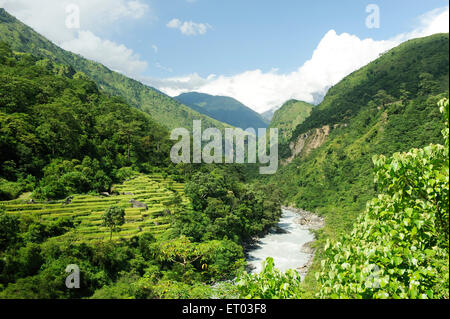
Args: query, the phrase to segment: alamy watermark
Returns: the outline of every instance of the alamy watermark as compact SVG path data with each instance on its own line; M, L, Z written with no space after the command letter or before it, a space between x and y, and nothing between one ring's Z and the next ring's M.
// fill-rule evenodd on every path
M236 128L224 128L225 136L222 135L222 131L216 128L207 128L202 132L201 120L193 120L192 145L191 149L191 134L186 128L177 128L172 131L170 139L178 141L172 148L170 155L172 162L176 164L181 163L205 163L209 164L214 163L221 164L242 163L257 163L269 165L260 168L260 174L275 174L278 168L278 128L273 128L269 129L270 141L267 146L267 130L264 128L255 129L251 128L244 130Z
M65 24L68 29L80 29L80 7L76 4L71 3L73 4L68 4L65 9L66 13L66 17Z
M66 277L65 285L66 284L67 289L79 289L80 287L80 268L77 266L79 265L71 264L66 267L65 271L70 274Z
M382 272L380 268L376 265L373 264L369 265L367 269L370 273L370 274L366 279L365 284L366 288L372 289L376 289L380 288Z
M374 4L368 4L366 8L366 13L370 13L369 14L366 19L365 23L367 28L372 29L376 29L380 28L380 9L378 5Z

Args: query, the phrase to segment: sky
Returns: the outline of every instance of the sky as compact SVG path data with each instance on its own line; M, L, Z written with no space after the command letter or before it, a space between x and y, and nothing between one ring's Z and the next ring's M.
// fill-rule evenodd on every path
M281 106L286 101L293 98L317 104L328 89L349 74L375 59L382 53L407 40L449 30L449 2L440 0L320 0L314 1L296 0L48 0L0 0L0 6L63 48L101 63L110 68L158 89L171 96L191 91L233 97L259 113Z

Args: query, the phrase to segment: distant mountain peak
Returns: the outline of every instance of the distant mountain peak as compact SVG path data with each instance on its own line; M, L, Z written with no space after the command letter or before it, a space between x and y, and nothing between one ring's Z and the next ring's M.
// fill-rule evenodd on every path
M267 128L267 123L262 116L234 98L226 96L216 96L208 94L196 92L189 92L181 94L174 99L198 112L230 125L244 129L249 128Z

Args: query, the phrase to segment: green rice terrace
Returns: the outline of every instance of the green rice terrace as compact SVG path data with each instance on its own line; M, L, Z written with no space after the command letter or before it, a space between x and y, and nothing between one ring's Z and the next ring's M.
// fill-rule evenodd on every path
M189 205L189 201L184 195L184 184L176 182L157 174L152 175L140 175L119 185L114 185L110 195L74 195L65 200L44 202L35 202L25 195L16 200L0 202L0 207L10 214L35 214L44 220L55 220L62 217L72 217L79 225L72 231L62 236L74 236L80 241L92 241L109 239L109 229L102 226L102 216L109 207L114 205L125 208L125 224L120 227L120 231L113 234L113 239L130 238L141 233L149 232L158 237L170 228L169 208L177 197L181 198L181 205ZM148 208L142 207L135 207L129 200L134 200L141 204L146 204Z

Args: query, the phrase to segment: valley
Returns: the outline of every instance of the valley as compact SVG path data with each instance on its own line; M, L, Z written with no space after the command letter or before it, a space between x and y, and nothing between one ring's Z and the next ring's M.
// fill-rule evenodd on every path
M292 98L262 115L232 97L211 95L192 91L174 97L74 53L63 50L0 7L0 299L392 299L449 299L448 153L449 33L438 33L405 41L343 78L330 88L318 105ZM256 163L243 159L250 154L222 154L223 132L247 127L279 129L279 145L255 144L241 140L248 150L259 151ZM69 289L65 283L67 265L78 265L82 274L79 289ZM202 148L207 128L216 128L215 148ZM181 143L194 147L194 152L180 157ZM178 143L172 136L177 128L187 132ZM273 169L267 175L260 169L268 165ZM201 163L202 156L215 160Z

